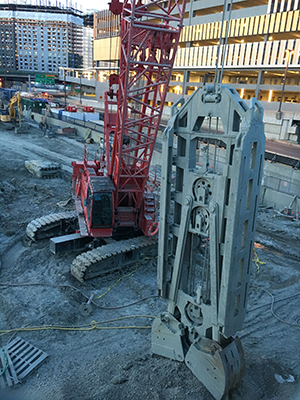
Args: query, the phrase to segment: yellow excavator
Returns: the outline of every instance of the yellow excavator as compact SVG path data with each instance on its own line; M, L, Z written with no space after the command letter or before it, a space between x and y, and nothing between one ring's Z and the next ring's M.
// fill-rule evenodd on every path
M20 122L22 115L22 111L21 96L19 92L17 92L11 99L6 108L1 110L0 111L0 118L1 126L5 128L6 130L13 129L15 126L16 122Z

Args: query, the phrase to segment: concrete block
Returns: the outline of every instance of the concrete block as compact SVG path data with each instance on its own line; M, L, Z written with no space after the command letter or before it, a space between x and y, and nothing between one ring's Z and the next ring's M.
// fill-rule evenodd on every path
M292 201L294 196L290 194L284 193L280 193L280 197L278 194L278 190L271 189L263 186L261 187L260 198L260 202L262 205L275 207L273 208L277 210L281 210L284 208L289 206Z
M282 122L281 120L277 120L275 116L275 112L272 112L268 111L264 113L264 116L263 120L265 125L268 124L278 125L281 126Z
M298 170L291 168L291 167L280 164L272 163L268 161L265 161L264 166L264 176L272 176L281 179L285 179L296 183L300 181L300 170Z
M279 134L271 133L265 131L266 138L272 140L279 140Z
M290 188L291 184L290 181L289 181L285 179L281 179L280 182L279 187L279 191L283 193L290 193Z
M279 135L281 132L281 125L282 124L278 125L274 123L265 123L265 133L268 134L275 134Z
M270 188L275 189L273 190L278 190L278 189L280 185L280 179L273 176L268 176L264 175L262 180L262 184L267 187Z
M99 113L84 113L84 121L98 121L99 119Z
M71 112L63 111L63 116L67 116L65 117L76 119L83 120L84 116L84 113L80 112Z

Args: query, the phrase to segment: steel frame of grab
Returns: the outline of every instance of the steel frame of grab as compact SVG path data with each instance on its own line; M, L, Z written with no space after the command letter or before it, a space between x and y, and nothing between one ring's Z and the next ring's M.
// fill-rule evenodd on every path
M116 189L116 206L127 204L143 214L143 202L144 194L147 189L147 183L151 159L154 149L157 134L180 35L185 7L185 0L181 6L178 0L174 1L169 0L168 7L162 8L158 1L151 1L146 6L135 0L125 0L123 7L123 16L121 20L121 48L117 114L113 150L109 166L108 174L113 178ZM130 146L123 146L124 135L130 139ZM152 20L160 18L160 23L149 22L148 18ZM148 9L155 4L156 10L152 11ZM176 18L171 14L180 15Z
M172 115L163 137L160 203L160 222L158 252L158 277L157 282L160 296L169 300L168 309L155 318L152 329L152 353L183 362L206 387L216 400L224 400L230 389L242 379L245 367L245 360L241 341L236 335L242 328L245 317L251 270L251 263L265 150L265 140L262 108L256 100L252 98L250 109L235 90L225 85L206 85L193 93L186 102L181 98L172 108Z

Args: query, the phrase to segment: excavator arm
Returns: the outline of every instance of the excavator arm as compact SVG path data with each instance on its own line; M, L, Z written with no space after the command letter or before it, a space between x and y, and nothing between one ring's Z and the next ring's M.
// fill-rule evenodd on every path
M20 120L22 116L22 109L21 96L19 92L17 92L12 98L9 103L8 106L9 114L12 120L17 120L17 116L16 107L17 105L18 111L18 120Z

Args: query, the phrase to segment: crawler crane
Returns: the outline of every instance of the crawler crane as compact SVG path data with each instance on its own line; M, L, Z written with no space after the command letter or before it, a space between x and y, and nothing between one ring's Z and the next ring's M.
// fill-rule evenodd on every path
M170 0L166 2L155 1L127 0L122 4L117 0L113 0L110 5L110 10L116 14L121 14L121 41L120 70L119 75L112 75L109 80L109 90L105 95L105 110L104 133L106 151L105 160L88 161L87 152L85 152L84 160L73 162L72 187L77 213L59 214L41 218L30 223L27 228L27 235L35 240L41 237L52 236L62 231L74 232L78 215L80 233L75 233L52 239L50 246L54 252L80 246L83 241L92 241L97 247L76 257L71 266L71 273L81 281L131 264L140 257L140 252L156 244L157 240L151 237L158 231L156 202L149 178L150 165L160 121L177 49L185 10L185 0ZM110 155L110 141L113 135L113 149ZM109 238L122 240L116 243ZM114 106L118 112L112 112Z

